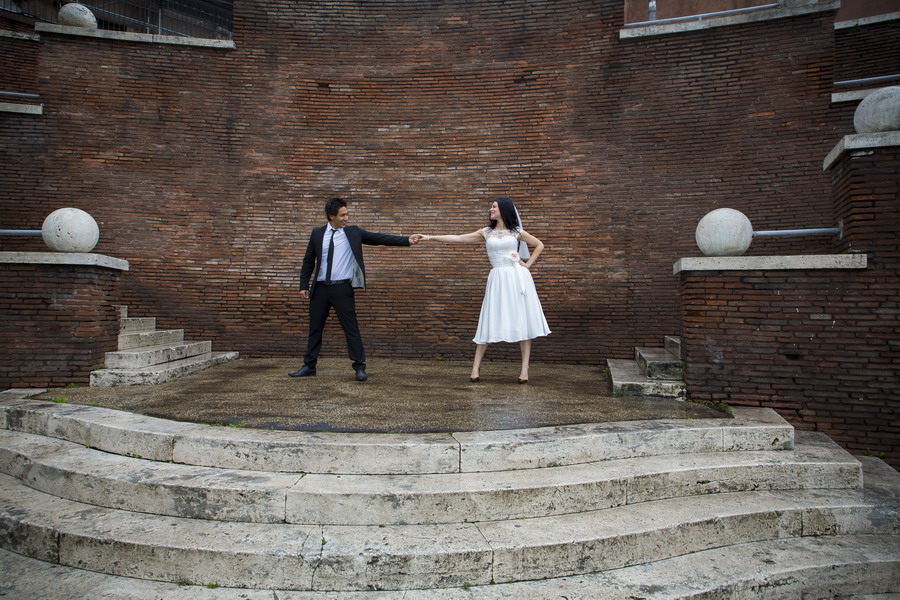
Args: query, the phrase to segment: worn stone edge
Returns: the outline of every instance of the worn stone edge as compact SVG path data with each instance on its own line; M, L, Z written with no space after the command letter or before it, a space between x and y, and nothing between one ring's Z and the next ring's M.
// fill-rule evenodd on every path
M673 264L673 274L689 271L745 270L749 271L766 270L846 269L864 269L867 265L867 254L836 254L832 255L759 256L713 257L681 258Z
M900 146L900 131L892 131L890 132L883 132L847 135L838 142L825 158L823 162L823 171L830 169L839 158L846 152L854 150Z
M701 15L697 15L696 19L661 25L653 25L652 22L619 30L619 39L628 39L703 30L720 27L760 22L828 11L837 10L840 6L840 0L829 0L797 6L793 6L789 4L774 8L746 14L717 16L711 15L705 18Z
M170 36L124 32L69 26L37 22L34 30L41 32L124 41L166 44L225 49L236 49L233 40L221 40L190 37Z
M11 264L33 264L66 265L96 266L125 271L129 270L129 264L127 260L94 253L31 252L0 252L0 263Z

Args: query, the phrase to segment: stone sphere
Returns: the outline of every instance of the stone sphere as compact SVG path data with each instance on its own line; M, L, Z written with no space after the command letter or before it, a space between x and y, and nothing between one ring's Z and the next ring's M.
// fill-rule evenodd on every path
M748 249L752 240L752 226L748 218L739 211L728 208L721 208L712 211L703 217L698 224L695 234L696 243L705 256L740 256Z
M95 220L85 211L75 208L61 208L48 215L42 224L42 237L46 245L52 250L58 252L90 252L96 245L99 239L99 228Z
M861 101L854 114L854 126L857 133L876 133L900 130L900 86L892 86L879 89L869 94Z
M96 18L92 11L84 5L74 3L70 3L62 6L58 14L58 23L62 25L87 28L88 29L97 29L98 25Z

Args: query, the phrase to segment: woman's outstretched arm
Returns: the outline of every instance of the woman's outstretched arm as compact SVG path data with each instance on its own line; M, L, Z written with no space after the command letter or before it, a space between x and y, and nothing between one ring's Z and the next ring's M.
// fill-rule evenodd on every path
M478 243L483 241L484 237L480 230L468 234L458 235L423 235L421 240L425 242L434 241L448 243Z

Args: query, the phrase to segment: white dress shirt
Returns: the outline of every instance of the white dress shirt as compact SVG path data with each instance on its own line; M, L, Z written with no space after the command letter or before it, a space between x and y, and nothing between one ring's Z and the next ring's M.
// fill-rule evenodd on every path
M322 259L317 279L317 281L324 281L326 276L328 258L329 242L332 235L332 230L334 233L334 257L332 267L331 281L336 281L348 279L352 279L354 259L349 242L343 228L337 229L333 228L330 223L326 227L323 239Z

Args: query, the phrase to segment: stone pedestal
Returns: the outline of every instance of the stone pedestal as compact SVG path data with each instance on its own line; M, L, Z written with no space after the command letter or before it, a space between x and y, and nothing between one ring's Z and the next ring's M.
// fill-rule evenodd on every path
M835 219L843 222L843 236L836 250L840 252L863 252L870 255L873 268L880 269L890 268L895 278L900 267L900 131L846 136L831 152L823 165L832 175L832 196Z
M832 173L834 222L842 222L843 235L835 241L834 254L825 256L686 258L676 262L675 273L679 275L682 312L682 356L685 362L685 381L690 399L774 408L797 427L821 430L853 452L882 454L895 468L900 466L900 401L897 394L900 377L900 213L900 131L845 136L822 165Z
M128 269L128 262L99 254L36 252L0 252L0 389L49 387L69 384L88 385L91 371L104 365L105 352L116 350L118 337L117 284L121 272Z

